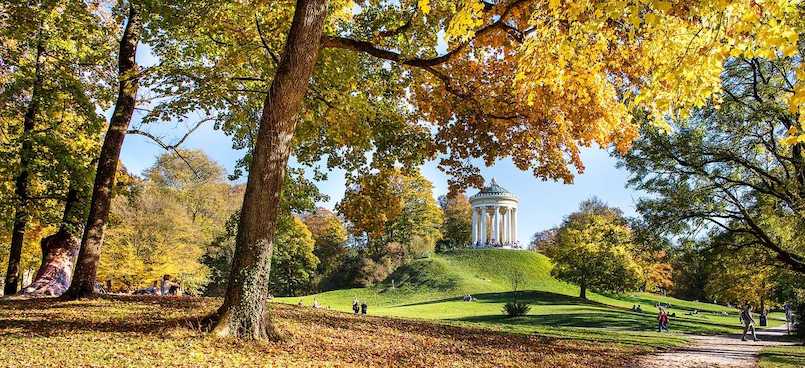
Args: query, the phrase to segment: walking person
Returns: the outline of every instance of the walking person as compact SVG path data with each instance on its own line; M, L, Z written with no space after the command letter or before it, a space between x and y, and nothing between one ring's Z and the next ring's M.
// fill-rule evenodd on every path
M359 303L357 299L354 299L353 301L352 308L355 316L357 316L358 315L360 310L359 307Z
M790 302L786 302L784 306L786 322L787 332L787 334L791 334L791 326L793 323L793 317L792 308Z
M658 307L658 315L657 319L658 323L658 332L662 332L663 330L667 330L668 324L668 316L666 312L663 307Z
M742 341L746 341L746 335L749 330L751 330L753 339L755 341L759 341L756 335L755 326L754 327L755 322L753 318L751 313L752 309L751 305L747 304L744 308L741 313L740 318L744 325L744 330L742 336Z
M360 307L361 307L361 313L364 318L367 314L368 304L367 306L366 302L363 302Z

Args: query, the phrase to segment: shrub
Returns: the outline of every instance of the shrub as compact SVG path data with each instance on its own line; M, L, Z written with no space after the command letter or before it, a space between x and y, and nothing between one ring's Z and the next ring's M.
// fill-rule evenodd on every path
M530 310L530 305L526 303L514 302L509 302L504 305L503 310L506 315L510 317L514 317L526 315Z

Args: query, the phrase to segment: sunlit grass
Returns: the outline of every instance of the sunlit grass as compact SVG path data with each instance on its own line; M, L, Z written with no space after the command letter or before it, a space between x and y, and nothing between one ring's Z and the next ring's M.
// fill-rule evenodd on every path
M805 367L805 346L799 345L801 346L785 346L767 347L762 350L760 354L760 360L758 364L760 368L798 368Z
M368 303L370 314L435 320L527 334L535 333L548 336L646 345L660 347L677 346L685 343L684 333L710 334L739 332L738 310L724 306L700 302L681 300L649 293L632 293L624 295L604 295L588 292L589 302L578 298L579 287L557 280L550 276L551 264L545 256L534 252L503 250L466 250L437 255L418 260L399 270L381 285L370 288L338 290L297 298L277 298L281 302L311 304L314 299L327 308L349 312L354 298ZM516 297L533 305L527 316L513 319L504 318L501 308L514 297L507 275L512 270L518 270L526 275L526 283ZM656 333L656 303L672 306L668 310L676 315L671 320L671 333ZM770 324L781 324L782 315L772 314ZM478 301L464 302L461 297L466 294L472 295ZM643 312L632 312L632 305L640 305Z

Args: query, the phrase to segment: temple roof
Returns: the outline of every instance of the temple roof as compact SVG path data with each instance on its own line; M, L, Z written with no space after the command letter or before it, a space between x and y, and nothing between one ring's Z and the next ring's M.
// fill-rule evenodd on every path
M490 185L485 187L480 190L479 195L480 193L489 194L502 194L506 193L508 194L512 194L512 193L501 186L497 184L496 180L492 177Z
M515 199L516 201L516 196L511 192L499 185L493 177L488 186L483 187L478 193L470 197L470 200L484 198L497 198L495 197Z

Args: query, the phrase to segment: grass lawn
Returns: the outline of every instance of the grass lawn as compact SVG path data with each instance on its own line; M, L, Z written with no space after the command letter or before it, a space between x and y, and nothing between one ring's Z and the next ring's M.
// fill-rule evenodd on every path
M805 346L780 346L778 347L768 347L763 349L760 355L759 368L798 368L805 367Z
M536 333L549 336L665 347L683 345L686 340L680 333L714 334L740 332L737 309L718 305L681 300L648 293L632 293L625 295L602 295L588 292L589 301L578 298L579 287L554 279L550 274L551 264L545 256L533 252L489 249L456 251L418 260L392 274L383 284L370 288L338 290L298 298L277 298L280 302L311 304L315 298L324 306L336 310L349 312L354 298L368 302L370 314L432 320L464 326L475 326L519 333ZM519 270L524 273L526 281L517 297L531 304L532 308L527 316L512 319L503 317L501 307L514 297L507 275L511 270ZM677 314L671 320L672 333L656 333L656 303L671 304L669 312ZM782 315L772 314L770 325L782 324ZM464 302L461 297L467 293L476 298L476 302ZM644 312L633 312L630 307L640 304ZM695 309L700 313L691 314Z
M220 299L129 296L70 302L51 300L0 300L0 367L193 367L320 367L497 367L501 366L556 367L627 367L644 348L619 344L597 343L495 332L488 329L465 328L429 322L377 317L356 317L344 313L278 304L271 309L275 324L284 337L282 341L257 343L214 338L193 327L193 321L213 311L221 303Z

